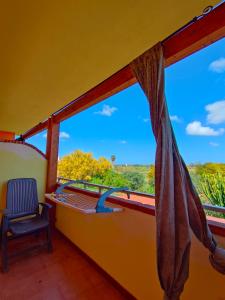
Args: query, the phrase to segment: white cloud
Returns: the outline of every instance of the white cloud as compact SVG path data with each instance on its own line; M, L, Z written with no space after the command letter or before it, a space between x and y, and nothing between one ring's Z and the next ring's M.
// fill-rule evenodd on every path
M103 107L101 111L98 111L94 113L97 114L104 116L111 117L114 112L118 110L116 107L111 107L108 105L103 105Z
M146 123L150 121L150 119L148 118L144 118L143 121L144 122Z
M209 145L213 147L218 147L219 145L219 143L211 142L209 142Z
M121 139L120 144L127 144L127 141L126 140L122 140Z
M170 120L175 122L180 123L181 121L181 119L176 115L170 115Z
M209 71L210 70L217 73L223 73L225 70L225 58L222 57L210 63L209 67Z
M225 100L220 100L222 101L217 101L211 104L209 104L205 106L205 110L208 112L207 119L208 123L213 124L219 124L225 122Z
M216 130L210 127L204 126L202 126L201 122L197 121L192 121L194 122L189 123L186 128L186 132L188 135L203 136L218 136L223 134L225 129L221 128L217 130Z
M66 132L62 131L61 133L60 131L59 138L66 139L70 138L70 135Z
M69 139L70 137L70 135L66 132L63 131L59 133L59 138L64 139ZM47 138L47 133L46 133L42 135L44 136L42 137Z

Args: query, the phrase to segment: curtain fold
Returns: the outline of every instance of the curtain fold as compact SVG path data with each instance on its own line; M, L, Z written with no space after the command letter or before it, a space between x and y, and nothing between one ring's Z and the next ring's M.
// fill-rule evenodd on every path
M155 164L155 177L157 240L157 263L159 278L161 286L164 291L164 300L178 300L182 292L189 273L189 261L191 241L191 230L210 252L210 260L214 268L225 275L225 251L217 246L216 242L208 226L205 214L199 197L193 185L187 168L179 152L169 116L165 97L164 64L163 48L160 42L155 46L133 61L130 65L149 102L152 127L157 144Z

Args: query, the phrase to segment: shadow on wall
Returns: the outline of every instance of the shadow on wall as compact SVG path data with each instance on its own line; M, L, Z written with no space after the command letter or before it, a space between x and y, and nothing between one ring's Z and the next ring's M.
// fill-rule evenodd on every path
M47 161L45 157L34 148L28 145L20 143L4 142L0 142L0 164L1 168L0 177L0 209L5 208L6 194L6 184L9 179L20 178L34 178L37 180L39 201L41 202L44 201L44 196L46 180Z

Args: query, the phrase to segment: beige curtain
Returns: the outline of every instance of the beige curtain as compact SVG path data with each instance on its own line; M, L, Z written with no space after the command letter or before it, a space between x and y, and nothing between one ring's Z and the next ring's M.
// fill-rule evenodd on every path
M200 199L192 183L186 166L180 155L170 120L165 98L164 75L164 61L162 45L160 43L136 59L131 63L131 67L149 102L152 126L157 145L155 166L156 165L155 183L156 193L156 212L157 234L157 260L158 272L161 286L165 293L164 299L173 300L179 299L182 292L189 273L189 260L191 241L191 230L210 252L210 260L213 266L220 272L225 274L225 251L219 248L209 229L204 211L202 207Z

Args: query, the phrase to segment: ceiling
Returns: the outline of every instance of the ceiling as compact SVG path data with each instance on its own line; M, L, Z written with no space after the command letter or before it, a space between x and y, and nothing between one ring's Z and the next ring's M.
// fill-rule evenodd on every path
M172 33L186 23L195 16L200 14L207 5L216 3L218 1L198 0L181 1L177 0L160 0L156 1L146 0L95 1L85 0L41 0L37 1L21 0L19 1L1 1L0 22L0 33L1 37L0 58L1 71L0 76L0 130L12 131L18 134L22 133L45 119L52 113L98 84L126 65L136 57L159 41Z

